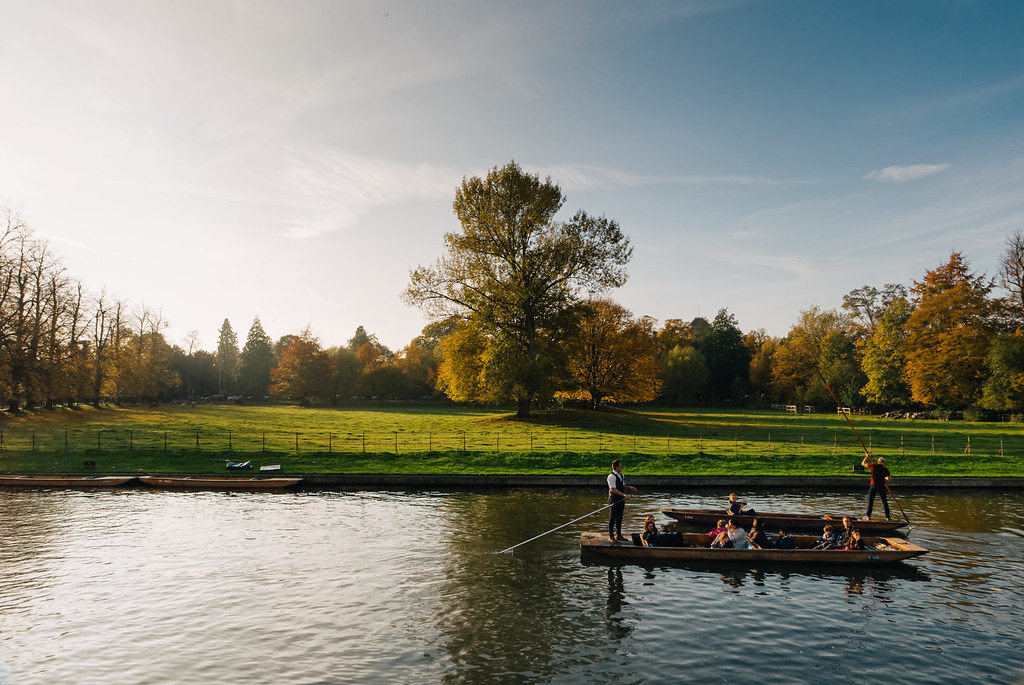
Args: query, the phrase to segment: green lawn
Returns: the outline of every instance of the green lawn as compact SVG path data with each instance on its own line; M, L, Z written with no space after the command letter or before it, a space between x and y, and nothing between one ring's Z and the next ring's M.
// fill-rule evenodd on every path
M0 418L0 471L26 473L81 472L85 461L95 462L96 472L168 472L223 473L225 460L281 465L287 473L590 474L604 472L613 458L622 457L633 475L848 475L864 455L856 436L842 417L833 413L793 414L769 410L645 407L597 412L569 410L547 410L526 421L517 420L507 408L461 407L445 403L411 402L335 407L201 405L146 408L69 409ZM1024 426L1017 424L893 420L859 414L850 418L857 433L875 456L885 456L897 475L1024 476Z

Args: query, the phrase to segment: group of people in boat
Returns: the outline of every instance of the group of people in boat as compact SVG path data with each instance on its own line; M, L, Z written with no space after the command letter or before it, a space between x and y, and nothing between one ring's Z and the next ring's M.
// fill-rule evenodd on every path
M776 535L767 534L755 517L748 533L732 518L719 519L715 528L708 532L711 548L752 549L794 549L794 539L781 528ZM865 546L861 532L854 526L851 518L847 516L842 518L842 528L837 528L829 524L825 525L822 534L811 548L815 550L864 550ZM679 546L683 544L683 539L680 533L659 530L654 517L649 514L645 520L641 539L647 546Z
M736 493L730 493L726 513L729 517L718 521L718 526L707 534L712 538L711 547L744 549L755 548L767 548L784 549L793 547L793 539L780 529L777 535L768 535L759 524L755 510L739 500ZM612 471L607 478L610 514L608 529L609 539L612 543L626 540L621 531L625 503L629 498L628 492L636 492L636 488L626 484L620 459L612 462ZM830 524L825 526L813 549L824 550L864 550L864 543L860 531L854 527L851 517L842 517L843 527L837 530ZM867 454L861 464L870 471L871 477L866 517L861 520L870 520L875 497L880 496L887 521L891 520L886 494L891 475L885 464L884 458L879 457L876 462ZM682 537L678 533L659 531L653 517L647 515L641 537L646 544L663 546L682 543ZM733 516L755 516L749 533L737 524Z

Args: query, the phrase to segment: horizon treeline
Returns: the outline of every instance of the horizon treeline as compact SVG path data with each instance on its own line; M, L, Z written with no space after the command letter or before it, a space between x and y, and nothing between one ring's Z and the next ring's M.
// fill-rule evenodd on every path
M763 329L743 332L734 316L722 308L711 321L637 317L608 299L589 302L576 316L578 349L569 350L562 370L538 400L543 407L563 401L581 401L592 407L618 402L786 404L826 406L834 403L825 382L844 406L982 416L985 412L1024 411L1024 237L1020 231L1009 237L995 279L976 274L959 251L907 287L899 284L866 285L844 295L842 309L808 308L783 338L769 336ZM271 340L256 317L242 342L227 318L220 328L216 351L198 349L198 333L192 330L183 346L169 344L162 333L168 325L157 311L87 287L68 273L57 254L9 209L0 232L0 402L9 410L102 403L192 401L214 398L239 400L289 399L303 404L359 399L461 398L454 366L474 363L473 342L454 319L432 323L403 349L392 352L361 325L344 345L324 347L310 329Z

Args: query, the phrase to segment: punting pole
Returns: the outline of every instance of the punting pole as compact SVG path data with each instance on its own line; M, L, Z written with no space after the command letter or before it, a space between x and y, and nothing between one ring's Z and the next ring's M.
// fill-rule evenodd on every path
M865 454L869 459L872 456L854 427L849 417L845 412L841 412L849 426L858 440ZM841 407L839 400L827 382L819 369L818 374L823 383L835 402L837 407ZM884 483L886 489L893 498L908 524L911 525L911 523L888 484Z
M500 554L510 551L514 549L567 526L571 524L600 512L614 505L616 503L609 503L599 509L584 515L550 530L498 552Z

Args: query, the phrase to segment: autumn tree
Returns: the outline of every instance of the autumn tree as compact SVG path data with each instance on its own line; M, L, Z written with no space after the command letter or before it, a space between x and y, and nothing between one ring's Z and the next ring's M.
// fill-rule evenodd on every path
M308 328L299 335L293 338L282 351L277 367L273 369L271 376L272 382L271 393L278 395L283 395L297 399L300 405L307 406L312 398L326 398L332 395L332 371L330 359L317 340Z
M573 391L562 393L568 397L587 398L589 408L598 409L603 402L642 402L655 399L661 386L655 359L657 351L652 320L645 318L634 320L627 309L609 300L595 300L586 303L577 334L570 343L568 360L571 380L576 387Z
M826 342L830 335L836 334L849 335L852 324L849 318L836 310L822 311L817 305L800 313L799 319L779 346L773 356L772 382L783 398L796 403L826 403L832 400L820 379L823 350L833 347L837 341Z
M437 320L455 316L464 319L477 333L488 358L489 377L499 382L498 386L476 394L473 399L497 395L517 401L519 418L529 416L531 402L543 398L553 386L552 377L559 367L555 362L571 332L575 309L588 293L599 295L626 282L625 267L633 251L616 222L579 211L568 222L554 219L565 202L560 188L548 178L543 182L514 163L494 168L483 178L464 178L452 204L463 230L445 235L446 252L433 267L412 270L405 300L424 309ZM449 366L449 373L457 373L457 367Z
M863 344L861 365L867 381L861 391L868 402L888 407L905 407L911 403L910 388L905 376L907 325L913 307L905 297L895 298L878 318L871 334Z
M866 285L843 296L842 308L848 312L853 320L863 328L866 336L872 335L879 319L896 299L906 299L907 290L903 285L895 284L886 284L882 289Z
M744 337L744 344L750 354L749 373L749 382L756 406L762 406L766 400L773 400L774 390L772 383L772 365L775 352L779 346L779 340L768 335L764 329L760 329L747 333Z
M692 344L677 345L670 350L665 357L664 366L661 371L662 387L662 392L664 399L670 402L683 402L698 399L706 387L710 377L710 372L703 354Z
M948 263L926 273L922 281L914 283L912 291L915 307L907 322L906 359L906 375L914 401L940 408L956 410L975 405L981 397L982 386L987 374L986 360L994 332L993 305L988 298L992 286L982 277L972 273L960 252L954 252Z

